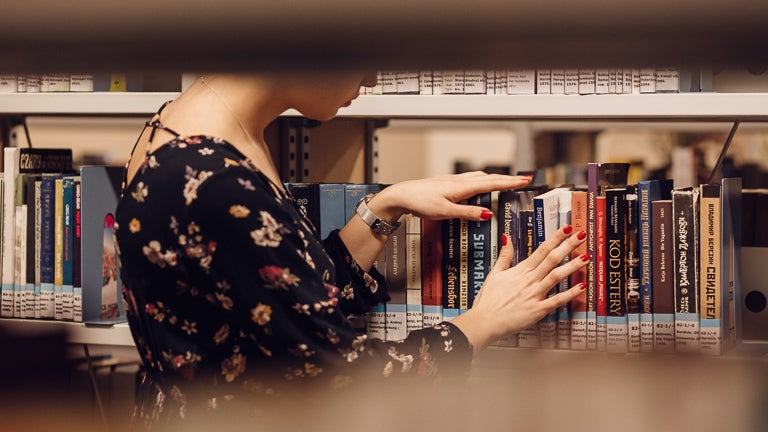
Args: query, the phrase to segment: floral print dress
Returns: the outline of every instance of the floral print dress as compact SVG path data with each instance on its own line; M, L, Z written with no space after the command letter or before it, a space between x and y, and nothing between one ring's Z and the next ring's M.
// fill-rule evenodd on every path
M194 418L221 406L226 401L236 401L241 405L313 387L329 391L372 380L384 382L409 377L432 380L467 375L472 349L464 334L449 322L411 333L404 341L386 342L361 336L346 318L351 314L361 314L388 298L384 281L375 268L366 273L357 265L335 231L324 241L292 199L253 166L235 147L221 139L203 136L180 136L146 156L141 169L125 188L116 213L116 239L130 327L148 376L138 400L138 416L147 424Z

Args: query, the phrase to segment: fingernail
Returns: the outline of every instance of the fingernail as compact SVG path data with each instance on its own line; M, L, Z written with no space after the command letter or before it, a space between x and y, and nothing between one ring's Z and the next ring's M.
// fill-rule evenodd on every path
M573 227L570 225L565 225L562 229L564 234L569 235L571 234Z
M587 285L586 284L585 282L580 282L578 286L580 290L585 290Z
M586 231L581 231L576 235L578 240L583 240L585 239L587 235Z
M579 259L584 262L588 262L590 258L590 254L587 253L580 256Z
M506 246L508 242L508 238L507 238L506 234L502 234L501 240L502 244L502 246Z
M486 220L488 220L492 218L493 217L493 213L489 210L483 210L481 213L481 219Z

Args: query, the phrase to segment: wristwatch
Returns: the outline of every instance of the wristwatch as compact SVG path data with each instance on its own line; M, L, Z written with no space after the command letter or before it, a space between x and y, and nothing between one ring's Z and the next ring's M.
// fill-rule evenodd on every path
M375 234L390 235L396 231L401 224L400 222L389 223L381 219L370 210L367 204L374 196L374 194L367 194L357 203L355 208L356 212Z

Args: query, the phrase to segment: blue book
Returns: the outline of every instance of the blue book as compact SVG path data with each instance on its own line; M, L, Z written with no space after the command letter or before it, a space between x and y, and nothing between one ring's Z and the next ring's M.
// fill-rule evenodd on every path
M469 269L469 303L470 307L483 284L490 270L491 260L491 219L483 221L468 221ZM473 196L468 200L468 204L489 209L491 208L491 193L484 193Z
M63 320L74 320L74 284L73 286L74 263L74 177L65 175L62 179L63 226L63 236L62 277L62 296Z
M54 222L55 200L55 181L59 176L56 174L43 174L41 181L41 222L40 271L40 317L44 319L53 319L55 315L54 270Z
M346 224L345 211L345 205L344 184L338 183L323 183L319 185L319 198L320 224L319 228L321 240L327 238L330 233L336 229L340 229Z
M640 291L641 307L640 318L641 352L653 352L653 270L652 265L654 253L651 240L652 215L651 206L652 201L671 199L672 180L640 180L637 185L638 198L637 199L639 243Z

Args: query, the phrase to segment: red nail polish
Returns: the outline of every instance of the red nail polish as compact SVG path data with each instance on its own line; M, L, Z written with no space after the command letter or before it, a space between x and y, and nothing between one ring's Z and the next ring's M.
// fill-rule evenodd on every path
M580 256L579 259L584 262L588 262L590 258L590 254L587 253Z
M488 220L492 218L493 217L493 213L489 210L483 210L481 213L481 219L486 220Z
M585 290L587 285L586 284L585 282L581 282L578 286L580 290Z
M507 238L506 234L502 234L501 240L502 244L502 246L506 246L508 242L508 238Z
M571 234L573 227L570 225L565 225L562 229L564 234L569 235Z
M587 235L586 231L581 231L576 235L578 240L583 240L585 239Z

